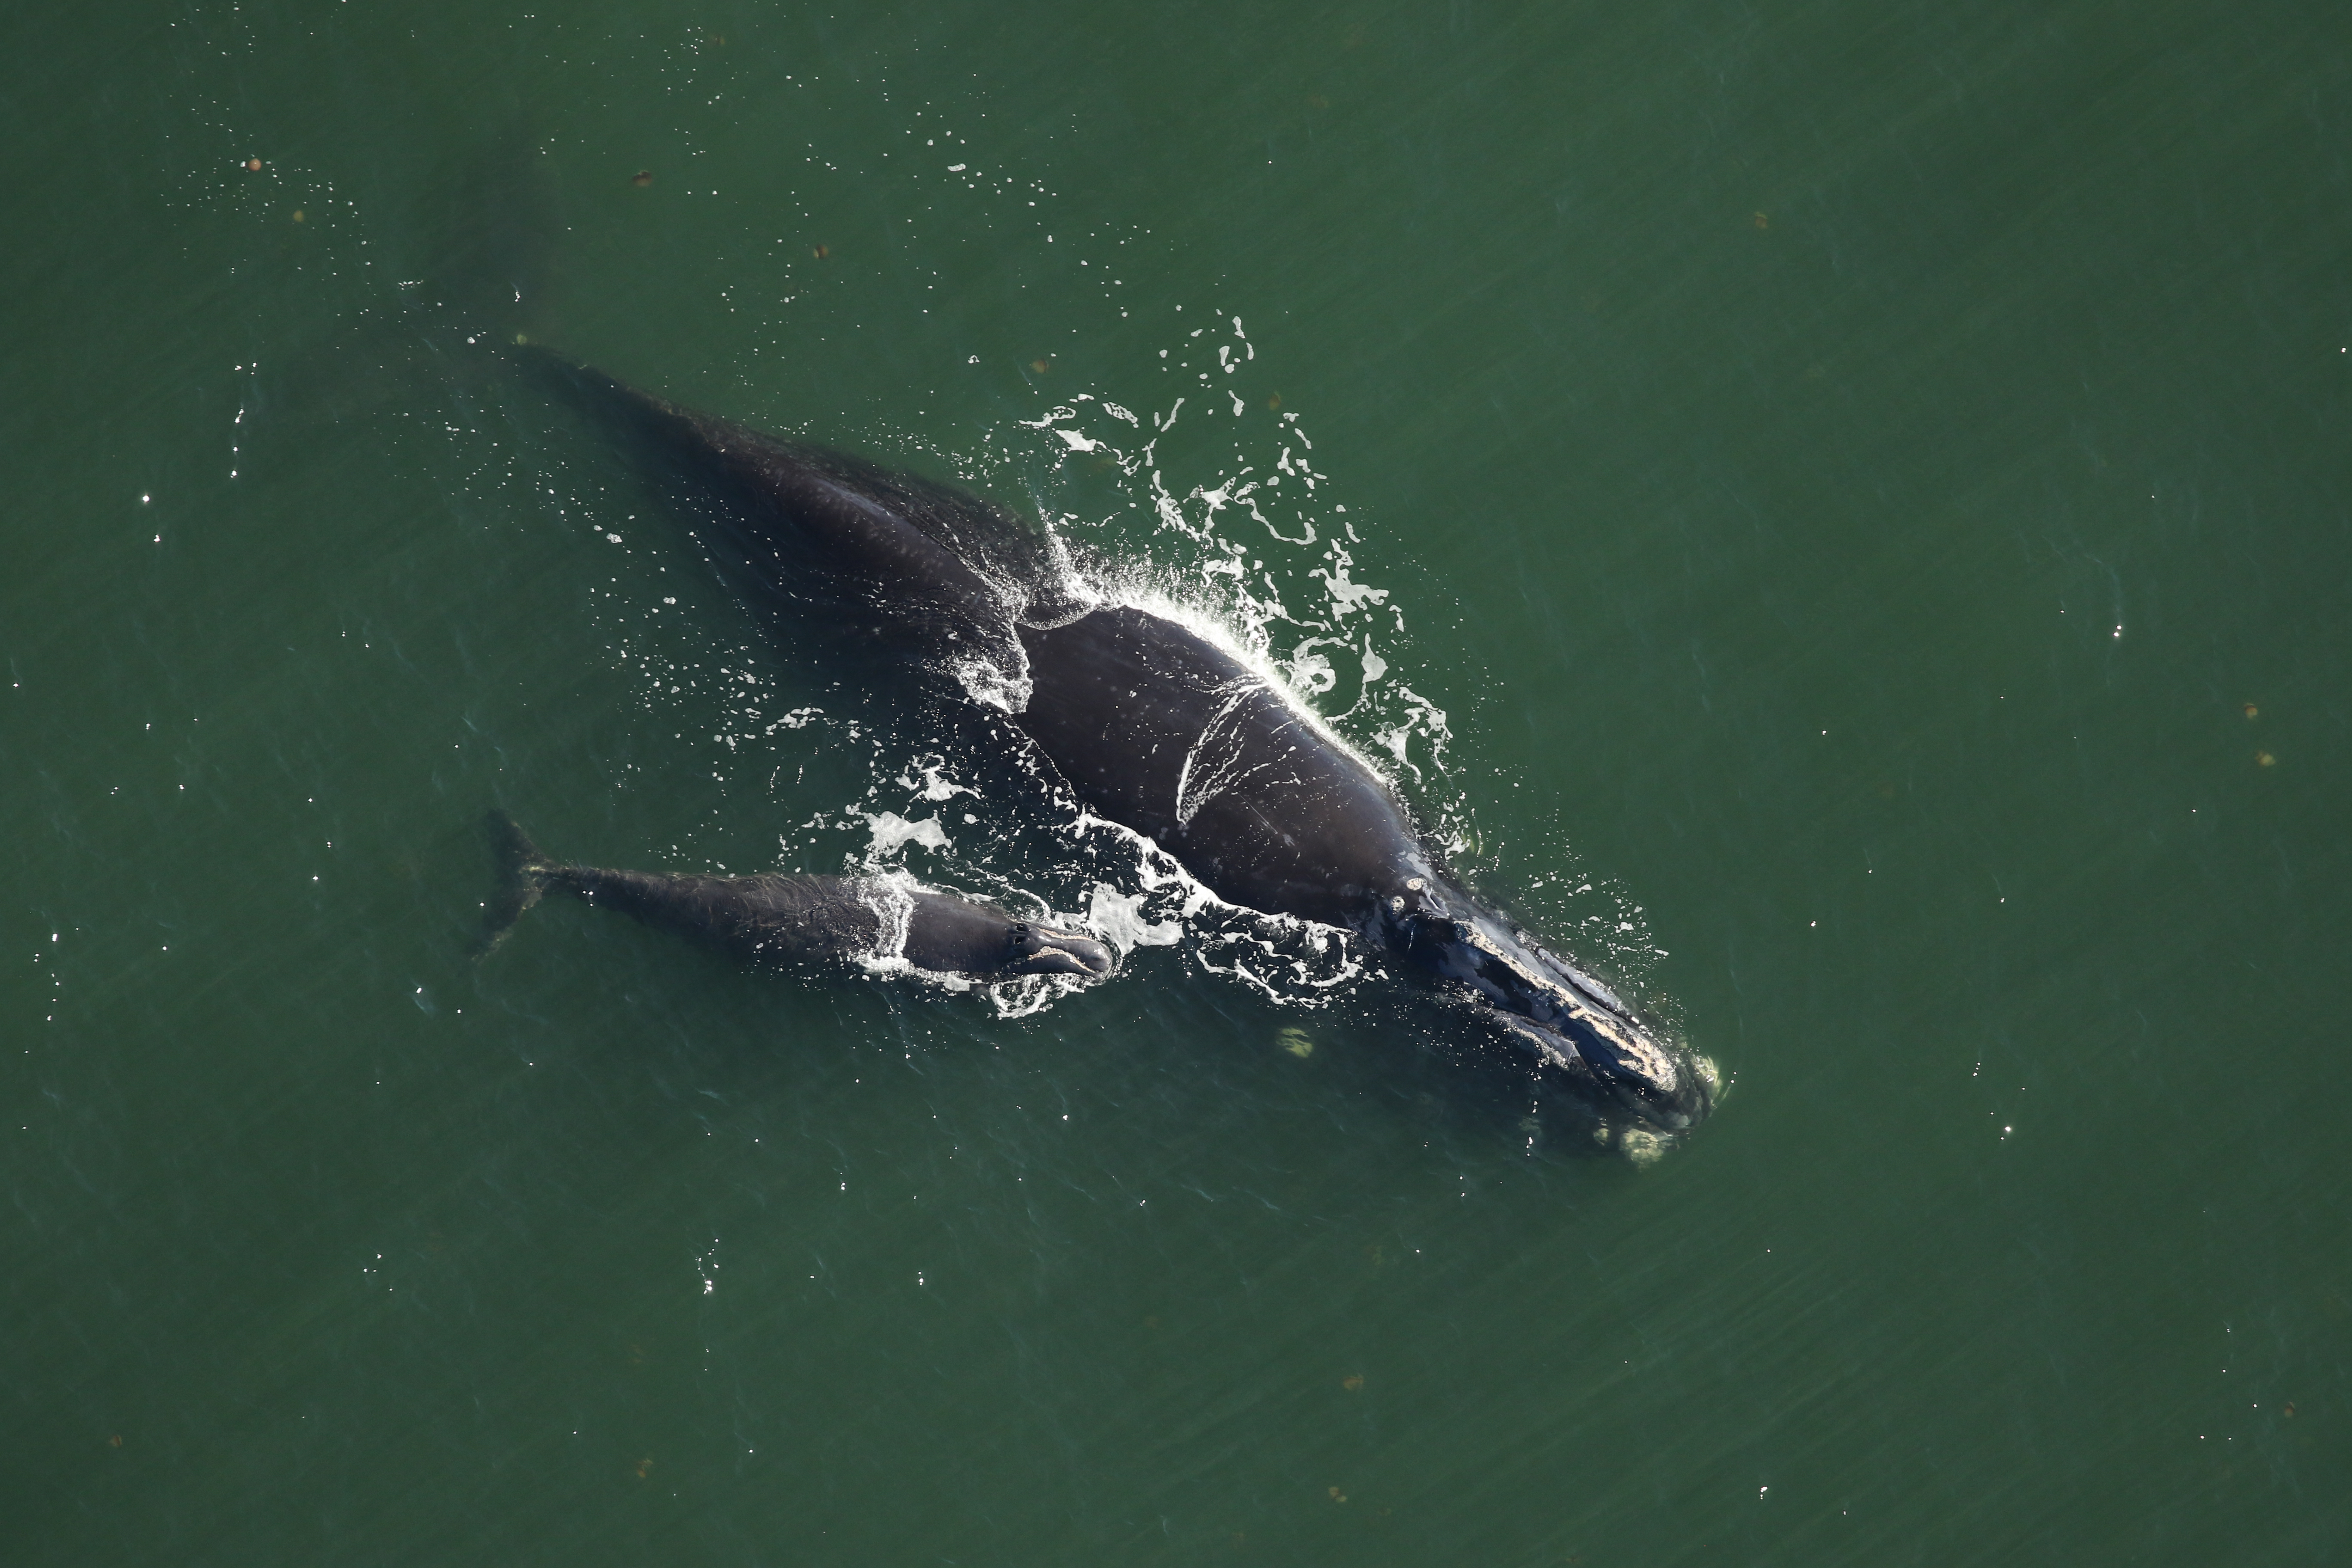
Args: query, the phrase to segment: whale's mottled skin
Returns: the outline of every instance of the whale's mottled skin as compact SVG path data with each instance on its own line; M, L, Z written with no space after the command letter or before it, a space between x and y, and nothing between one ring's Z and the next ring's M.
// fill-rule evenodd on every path
M1696 1123L1713 1104L1712 1069L1646 1026L1607 988L1478 903L1444 868L1388 784L1284 692L1217 644L1176 619L1097 595L1050 535L969 494L676 406L551 354L532 351L526 362L572 400L591 408L683 487L701 537L761 605L815 611L921 650L1002 709L1089 810L1155 839L1215 894L1236 905L1345 927L1412 972L1470 1001L1494 1034L1514 1046L1539 1081L1565 1088L1612 1126L1674 1134Z
M866 879L820 876L669 874L591 867L562 862L543 855L505 813L493 813L488 824L505 874L499 899L490 910L478 951L485 953L503 938L517 918L547 893L566 894L682 934L751 964L777 967L903 959L917 969L990 983L1030 975L1101 976L1113 968L1109 949L1082 934L1017 918L992 906L922 890L904 890Z

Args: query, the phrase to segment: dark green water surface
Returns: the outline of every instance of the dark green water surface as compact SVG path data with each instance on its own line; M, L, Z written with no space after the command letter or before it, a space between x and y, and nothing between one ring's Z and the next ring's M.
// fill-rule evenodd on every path
M2324 1564L2352 1556L2352 36L2340 4L2098 3L1221 6L271 4L16 7L0 25L0 1561L27 1563ZM761 976L577 904L542 908L483 966L463 951L491 880L480 816L503 805L559 851L628 867L833 869L870 861L886 815L940 827L887 858L928 879L1084 914L1097 888L1172 919L1133 856L982 778L915 707L760 630L628 467L486 355L520 331L683 402L982 483L1259 642L1402 786L1482 888L1648 1000L1733 1079L1701 1134L1651 1166L1537 1142L1417 1052L1412 1006L1201 918L1094 990L996 1004L902 984Z

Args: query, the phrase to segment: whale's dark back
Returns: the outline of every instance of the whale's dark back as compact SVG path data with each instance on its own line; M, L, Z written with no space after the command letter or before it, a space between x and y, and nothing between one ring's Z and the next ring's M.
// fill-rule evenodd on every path
M1021 630L1034 687L1026 708L1013 718L1093 811L1153 837L1220 897L1246 907L1361 928L1373 903L1428 868L1403 807L1371 772L1238 659L1177 621L1130 606L1106 606L1062 627Z
M1074 579L1051 536L972 493L677 406L544 349L511 351L536 379L589 414L622 445L634 466L664 479L723 568L739 576L767 609L814 612L829 623L926 648L967 647L1009 653L1015 621L1051 624L1084 613Z
M1092 810L1155 838L1220 897L1255 909L1363 928L1374 904L1430 868L1404 809L1378 776L1237 659L1179 622L1129 606L1092 606L1050 536L973 494L677 406L544 350L520 349L521 362L667 474L705 542L771 611L798 608L951 662L961 653L1034 683L1013 717Z

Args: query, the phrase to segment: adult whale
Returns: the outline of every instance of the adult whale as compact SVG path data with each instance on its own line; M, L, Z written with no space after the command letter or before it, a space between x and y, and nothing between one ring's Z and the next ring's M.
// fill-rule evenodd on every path
M739 877L635 871L567 863L544 855L508 814L494 810L487 824L500 862L502 883L476 945L478 956L496 947L521 915L551 891L616 910L762 967L818 963L887 965L898 960L919 970L990 983L1032 975L1103 976L1113 968L1109 949L1085 935L1020 919L998 908L927 890L899 888L873 879L768 874Z
M624 437L636 458L654 462L722 565L772 610L796 607L929 659L977 701L1003 710L1090 811L1153 838L1214 894L1238 906L1340 926L1455 996L1515 1048L1540 1088L1561 1088L1601 1119L1606 1133L1678 1134L1706 1116L1715 1096L1712 1065L1652 1030L1607 987L1479 903L1445 869L1390 785L1284 689L1181 620L1100 596L1054 537L971 494L677 406L544 350L525 349L519 360Z

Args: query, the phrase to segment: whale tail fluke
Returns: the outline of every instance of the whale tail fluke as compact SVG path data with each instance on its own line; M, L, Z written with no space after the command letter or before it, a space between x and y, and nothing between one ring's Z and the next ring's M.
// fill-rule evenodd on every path
M503 810L493 809L485 820L499 867L499 885L487 906L482 927L469 948L470 956L478 960L488 957L522 916L540 900L557 865L549 861L516 820Z

